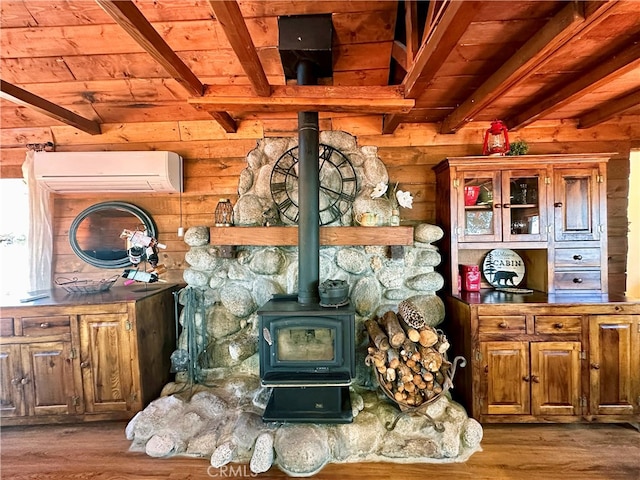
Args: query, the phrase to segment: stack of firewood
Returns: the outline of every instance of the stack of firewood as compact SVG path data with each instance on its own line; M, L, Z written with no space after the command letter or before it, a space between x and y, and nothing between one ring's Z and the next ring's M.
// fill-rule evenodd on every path
M371 342L368 348L367 364L375 366L379 383L387 395L391 397L402 406L417 407L433 399L450 388L449 371L451 364L447 359L446 354L449 344L444 334L425 323L424 318L410 301L404 301L399 304L398 313L389 310L382 317L366 320L364 324Z

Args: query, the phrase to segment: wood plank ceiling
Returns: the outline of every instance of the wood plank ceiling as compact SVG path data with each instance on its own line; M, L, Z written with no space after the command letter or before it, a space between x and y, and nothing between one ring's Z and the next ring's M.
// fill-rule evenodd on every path
M437 123L441 133L453 133L470 121L490 121L500 117L512 131L542 119L575 121L578 128L592 128L603 122L640 114L640 4L636 1L402 1L154 0L119 1L107 0L1 0L0 5L1 89L0 118L3 130L68 124L93 135L100 133L100 124L152 121L215 119L228 132L236 131L239 120L295 115L298 110L383 115L383 133L391 133L402 123ZM301 86L286 80L278 49L278 16L331 13L333 25L333 75L312 86Z

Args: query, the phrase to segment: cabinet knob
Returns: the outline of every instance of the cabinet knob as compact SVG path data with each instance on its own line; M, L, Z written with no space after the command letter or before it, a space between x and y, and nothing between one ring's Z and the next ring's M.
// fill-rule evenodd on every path
M85 362L81 362L80 365L81 368L88 368L90 365L91 364L87 361L83 361Z
M484 373L488 373L489 371L488 365L485 365L484 369Z
M20 382L22 385L26 385L26 384L30 383L30 382L29 378L25 377L20 380Z
M584 281L583 280L582 278L574 278L573 281L573 283L580 284Z
M503 208L507 209L511 207L511 204L507 203L505 203L504 205L503 203Z
M502 206L500 203L495 203L494 206L494 208L498 209L503 207Z
M554 202L554 207L559 208L561 208L563 206L562 202L556 202L555 204Z
M539 377L535 375L532 375L531 379L533 383L540 383Z
M554 325L554 327L557 329L562 329L564 325L563 324L562 322L559 322Z
M508 323L504 321L499 324L498 323L499 328L505 329L508 328Z
M46 329L50 327L50 323L48 322L44 322L40 324L40 328L45 329Z
M15 386L20 385L22 379L18 378L15 378L11 380L11 384Z
M574 260L579 261L583 259L582 255L576 254L578 255L574 255L573 258Z
M600 365L597 363L591 363L591 368L595 370L599 370L600 369Z
M522 379L524 382L528 382L530 381L530 377L528 376L523 376Z

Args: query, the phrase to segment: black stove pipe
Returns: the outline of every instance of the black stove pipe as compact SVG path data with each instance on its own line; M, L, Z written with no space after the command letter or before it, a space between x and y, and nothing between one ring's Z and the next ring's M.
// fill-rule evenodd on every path
M319 131L318 112L298 112L298 151L299 155L298 168L298 204L299 208L298 235L298 303L306 305L319 302L319 162ZM317 81L314 71L314 63L309 60L302 60L296 65L297 81L298 85L314 85Z

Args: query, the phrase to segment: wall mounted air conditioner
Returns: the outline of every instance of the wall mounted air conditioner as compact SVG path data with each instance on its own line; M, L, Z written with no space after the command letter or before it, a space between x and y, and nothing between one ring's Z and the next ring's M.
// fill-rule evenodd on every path
M160 151L101 151L97 152L34 152L34 171L37 183L50 191L58 193L91 192L181 192L183 184L182 165L182 158L174 152Z

